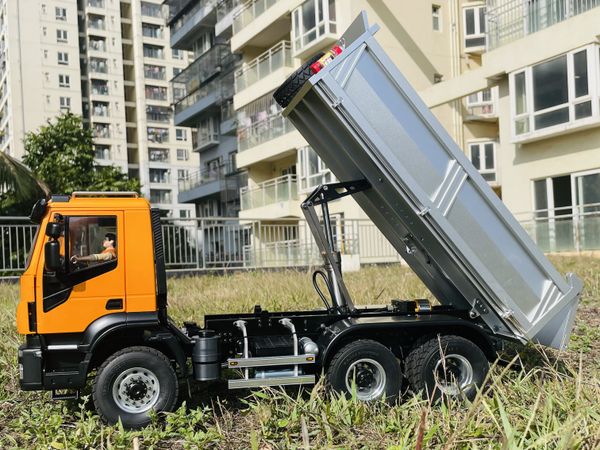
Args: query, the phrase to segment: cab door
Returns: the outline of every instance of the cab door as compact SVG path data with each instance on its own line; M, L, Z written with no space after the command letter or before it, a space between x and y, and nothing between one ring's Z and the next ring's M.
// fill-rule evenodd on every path
M43 263L38 266L36 293L37 332L41 334L60 333L76 333L84 331L89 324L105 315L125 311L125 268L124 247L120 240L124 233L123 212L94 213L71 211L61 217L64 222L64 235L60 237L62 268L55 272L48 271ZM108 250L107 233L113 240L116 253ZM77 261L73 256L83 257L84 261Z

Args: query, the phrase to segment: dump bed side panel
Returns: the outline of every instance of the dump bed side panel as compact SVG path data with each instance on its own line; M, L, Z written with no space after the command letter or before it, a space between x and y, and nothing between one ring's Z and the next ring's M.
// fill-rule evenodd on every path
M470 305L495 332L509 336L537 340L544 344L559 347L565 344L572 326L553 320L558 312L572 322L582 284L574 276L565 281L540 251L417 95L374 39L370 31L366 31L326 68L311 78L284 112L341 181L366 178L374 187L357 197L357 201L440 301L445 304Z

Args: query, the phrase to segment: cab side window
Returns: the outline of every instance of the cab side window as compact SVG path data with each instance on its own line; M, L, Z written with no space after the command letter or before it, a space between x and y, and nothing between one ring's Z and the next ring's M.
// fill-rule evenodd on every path
M80 217L72 216L67 218L68 242L69 249L68 254L69 271L73 272L99 265L116 260L118 256L118 241L116 217L112 216Z

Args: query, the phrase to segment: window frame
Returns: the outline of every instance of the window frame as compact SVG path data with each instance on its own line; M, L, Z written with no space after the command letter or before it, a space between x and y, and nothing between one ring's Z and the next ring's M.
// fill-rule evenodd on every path
M332 15L330 9L330 0L306 0L292 11L291 38L293 54L297 55L315 44L328 35L335 36L338 30L338 15L335 9L337 2L333 1L334 12L333 15L334 19L332 21ZM304 32L303 15L303 8L307 6L309 2L314 2L314 12L315 26ZM314 39L308 40L305 44L305 37L314 32L315 34ZM321 14L321 20L318 19Z
M486 49L487 39L486 33L487 25L485 21L485 16L486 4L469 4L464 6L462 15L463 21L463 46L465 51L469 52ZM473 10L474 12L473 16L474 20L474 34L467 34L467 10ZM479 39L483 37L483 44L477 45L467 45L467 40L472 39ZM484 26L482 32L481 15L480 10L484 9Z
M56 31L56 37L57 43L67 43L68 41L68 30L60 29L57 28Z
M442 32L442 6L438 4L432 4L432 30L436 32ZM437 28L436 25L436 21L437 23Z
M487 183L493 185L499 185L497 158L497 143L495 140L487 138L483 138L481 139L475 139L467 141L467 155L471 163L482 176ZM485 146L492 143L493 164L493 168L489 169L485 167L486 156L485 153ZM480 162L479 167L475 166L472 159L472 146L478 146L480 154L479 158ZM492 180L485 179L486 174L494 174L494 179Z
M515 71L509 74L509 92L511 123L511 143L520 143L537 140L549 136L562 134L571 130L594 125L600 123L600 107L599 103L600 81L600 44L590 44L561 54ZM567 102L536 111L534 109L534 97L533 68L541 64L555 60L566 55L567 65ZM588 89L587 95L576 97L575 86L574 55L586 50ZM546 127L535 129L535 116L559 110L568 106L569 117L567 121ZM525 112L517 115L516 106L516 77L524 73L525 81ZM591 102L591 112L590 116L575 119L575 106L586 103ZM517 121L527 120L527 131L517 134Z
M321 184L336 182L337 180L333 173L319 156L309 145L298 148L297 161L296 165L297 169L298 191L302 193L311 191ZM311 150L317 157L317 172L313 174L309 174L310 154ZM311 185L311 180L317 180L317 182Z
M66 74L58 74L58 81L59 87L64 88L70 88L70 75Z
M67 19L67 8L63 7L57 7L59 6L55 7L55 19L57 20L66 21Z
M60 65L69 65L69 56L68 52L57 51L57 64Z

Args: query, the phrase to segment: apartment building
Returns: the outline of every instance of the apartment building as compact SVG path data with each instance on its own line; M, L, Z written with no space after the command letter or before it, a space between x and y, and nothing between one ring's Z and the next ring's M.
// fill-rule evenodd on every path
M238 118L238 167L247 170L248 182L241 190L241 220L261 219L262 223L285 226L285 233L273 233L273 239L285 242L299 241L298 246L303 247L302 240L310 239L303 222L299 204L317 185L335 181L335 177L301 136L281 114L281 109L272 98L273 91L298 67L311 56L334 45L345 30L362 10L366 10L370 21L381 26L377 39L416 89L425 89L442 80L460 74L460 50L458 36L452 25L458 18L458 8L453 1L422 2L347 0L252 0L244 3L233 17L232 52L242 54L243 63L235 75L234 107ZM335 236L342 251L357 252L349 248L361 241L361 258L370 251L364 247L377 241L375 227L357 226L356 220L368 218L352 198L346 197L330 204ZM435 113L455 138L462 132L461 102L457 101L434 109Z
M600 49L598 43L600 16L600 0L549 0L539 1L489 0L463 5L463 17L469 21L463 32L463 48L477 47L467 60L462 74L421 92L427 104L433 106L463 98L464 107L475 106L474 114L479 116L479 122L465 122L463 141L475 164L485 171L490 167L497 168L495 175L500 184L503 201L519 220L524 221L538 244L547 251L596 249L600 243L600 225L597 214L600 210ZM492 112L495 120L485 123L485 116Z
M200 165L179 183L179 201L194 205L198 217L237 217L239 209L239 195L240 185L245 182L236 165L237 141L237 122L233 106L234 84L234 73L239 64L240 56L232 54L229 42L232 30L232 14L239 2L232 0L218 2L214 0L191 1L187 0L169 0L169 24L171 32L171 47L191 53L190 64L171 80L176 125L190 127L192 131L192 150L200 156Z
M193 207L178 203L178 180L186 178L198 162L192 152L191 131L174 125L168 80L187 66L187 53L170 49L164 7L161 1L101 0L37 0L25 3L3 0L0 7L0 32L2 100L0 108L2 112L0 149L20 158L24 152L22 141L25 133L34 130L67 109L83 116L84 124L93 131L96 163L117 166L132 177L140 178L143 194L169 217L181 218L196 215Z

